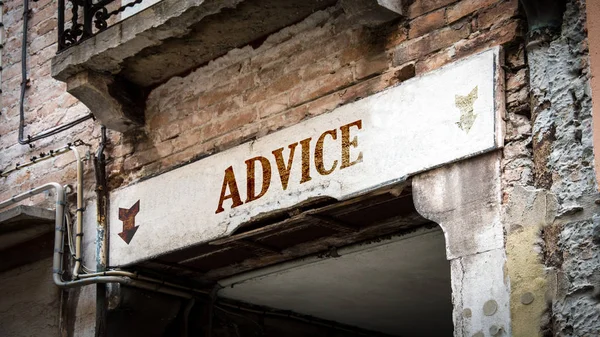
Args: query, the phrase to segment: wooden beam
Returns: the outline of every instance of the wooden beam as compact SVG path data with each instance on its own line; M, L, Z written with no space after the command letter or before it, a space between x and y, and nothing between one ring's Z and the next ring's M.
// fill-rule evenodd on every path
M313 224L323 227L334 230L338 232L346 233L350 233L359 231L359 228L354 227L343 222L337 219L327 216L319 214L308 214L309 217L318 220Z

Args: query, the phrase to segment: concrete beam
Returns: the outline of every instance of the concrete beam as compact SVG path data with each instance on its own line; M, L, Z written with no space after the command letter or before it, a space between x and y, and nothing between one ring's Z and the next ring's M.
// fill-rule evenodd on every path
M141 88L148 88L164 82L172 77L184 74L215 58L225 54L232 49L239 48L292 24L300 21L315 12L334 5L337 0L222 0L216 1L194 0L162 0L154 5L59 53L52 60L52 76L62 82L85 70L121 77Z
M95 117L100 123L110 129L123 132L144 124L144 101L136 91L135 87L129 86L125 83L117 81L114 77L100 74L88 71L84 71L67 79L67 91L78 99L88 107Z
M353 17L359 24L367 26L374 26L397 18L406 14L405 0L370 0L366 1L362 0L341 0L342 7L348 16Z
M31 240L49 232L53 232L55 215L55 211L37 207L22 205L0 212L0 251L4 250Z
M451 262L451 271L453 304L454 336L511 336L508 278L504 270L506 259L501 212L500 152L494 152L443 167L424 173L413 178L413 198L416 209L422 216L439 224L445 233L447 257Z

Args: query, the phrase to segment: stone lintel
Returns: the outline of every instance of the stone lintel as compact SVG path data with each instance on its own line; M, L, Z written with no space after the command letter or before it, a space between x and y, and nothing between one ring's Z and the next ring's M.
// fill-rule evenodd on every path
M144 124L144 100L140 98L141 95L136 93L136 88L132 85L122 82L117 81L113 76L100 74L89 71L84 71L67 79L67 91L78 99L88 107L95 117L100 123L110 129L123 132Z

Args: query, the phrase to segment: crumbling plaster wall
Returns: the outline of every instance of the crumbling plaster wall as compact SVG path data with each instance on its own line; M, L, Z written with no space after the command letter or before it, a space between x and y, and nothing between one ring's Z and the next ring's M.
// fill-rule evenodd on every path
M513 333L517 336L547 335L562 336L596 336L600 328L600 315L597 295L600 282L600 249L594 239L599 227L594 220L598 212L596 183L593 162L591 104L585 12L585 0L568 0L561 32L550 42L531 41L526 49L529 68L532 130L530 139L524 138L524 153L530 152L533 156L524 158L529 169L522 173L519 181L506 183L505 223L507 235L508 268L511 279L511 298ZM536 331L530 320L537 320L543 328ZM511 150L508 145L504 152Z
M555 335L568 336L596 335L600 329L600 315L597 294L600 284L600 248L593 238L598 225L593 219L598 212L598 207L594 202L598 196L596 188L592 142L592 108L590 88L584 0L571 0L567 2L561 34L548 45L534 46L528 49L531 79L534 122L533 134L536 186L550 190L558 200L557 217L551 226L544 230L546 263L551 269L554 285L551 319L551 327Z

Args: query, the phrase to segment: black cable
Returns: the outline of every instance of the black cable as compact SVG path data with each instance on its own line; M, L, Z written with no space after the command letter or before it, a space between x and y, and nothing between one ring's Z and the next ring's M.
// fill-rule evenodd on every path
M22 39L21 62L21 77L22 75L21 89L19 107L19 122L18 143L22 145L28 145L34 147L31 143L57 134L73 127L89 119L94 119L93 114L90 113L65 124L43 131L34 136L28 135L25 140L24 134L25 120L24 110L25 92L27 88L29 80L27 77L27 51L28 29L28 24L30 11L29 6L29 0L24 0L23 9L23 28Z

